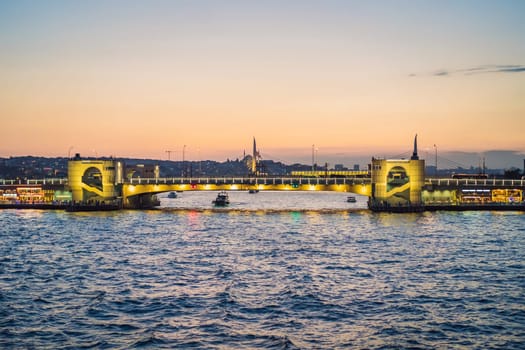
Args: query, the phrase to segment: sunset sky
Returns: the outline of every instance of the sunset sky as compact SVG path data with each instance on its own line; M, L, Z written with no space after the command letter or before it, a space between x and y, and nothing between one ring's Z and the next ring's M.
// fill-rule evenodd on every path
M242 1L126 1L20 1L0 0L0 157L27 155L62 156L77 152L87 155L167 159L166 150L171 150L171 159L181 159L183 148L187 159L230 160L250 151L254 136L264 157L290 162L308 160L314 144L319 162L334 161L350 164L360 157L396 155L411 150L414 134L418 134L420 149L427 153L452 151L481 152L503 149L525 154L525 1Z

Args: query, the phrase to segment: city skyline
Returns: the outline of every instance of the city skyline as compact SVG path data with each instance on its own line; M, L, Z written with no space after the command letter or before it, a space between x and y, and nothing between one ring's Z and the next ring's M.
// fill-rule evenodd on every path
M0 157L28 155L65 156L72 152L86 155L168 159L167 150L175 158L224 160L240 157L244 149L248 153L254 135L263 153L288 162L304 162L310 157L312 145L319 149L319 161L336 162L375 156L397 155L409 150L414 134L420 135L420 152L445 154L456 151L478 154L499 150L514 155L512 166L522 166L514 160L525 154L525 44L523 40L525 3L517 1L446 1L438 2L384 1L370 2L346 1L257 2L247 1L153 1L149 2L101 1L81 2L71 1L0 1L0 112L3 132Z

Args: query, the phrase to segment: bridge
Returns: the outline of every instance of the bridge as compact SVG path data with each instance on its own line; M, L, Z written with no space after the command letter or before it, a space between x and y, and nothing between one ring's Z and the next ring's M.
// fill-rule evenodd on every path
M125 208L147 208L157 206L156 194L173 191L246 191L250 190L267 191L331 191L352 193L369 197L369 205L372 210L382 210L392 208L412 209L438 205L447 206L466 204L507 204L524 203L525 180L463 178L465 179L443 178L425 178L425 162L417 156L417 136L414 140L414 150L411 159L384 159L372 158L369 172L349 172L344 174L326 171L320 172L302 172L295 176L264 176L253 162L251 164L252 176L218 177L179 177L161 178L157 167L148 172L148 177L138 177L126 176L124 164L117 160L82 159L79 155L68 161L68 179L16 180L0 180L0 202L10 201L14 198L22 198L29 201L54 201L66 198L75 203L112 203ZM258 156L254 141L254 160Z
M244 177L240 176L228 177L199 177L195 178L189 177L149 178L132 178L127 183L134 186L143 185L163 185L176 186L160 192L195 190L247 190L251 189L272 190L295 190L306 191L310 190L350 192L369 196L369 192L354 192L349 186L347 191L333 185L355 186L360 185L370 185L371 181L370 176L364 177L347 178L299 177L282 176L274 177ZM466 187L497 188L525 188L525 179L515 179L489 178L485 179L467 178L462 179L425 177L424 186L443 189L447 188L454 189ZM26 185L30 186L47 185L68 186L68 178L44 178L42 179L0 179L0 186L17 186ZM324 187L304 187L307 185L326 186ZM278 185L290 185L288 187Z
M146 207L154 205L154 195L165 192L176 191L246 191L250 190L269 191L331 191L352 193L372 197L372 180L370 176L353 178L303 177L277 176L279 177L203 177L133 178L119 185L122 191L111 198L96 198L91 191L91 199L108 201L121 200L126 203L125 207ZM466 203L508 203L512 201L516 203L523 202L525 190L525 180L511 179L464 179L442 178L425 178L420 194L422 202L427 205L444 205ZM30 201L55 201L63 198L71 200L71 194L67 197L67 191L70 187L68 178L47 178L43 179L0 179L0 192L7 198L10 194L18 192L19 199ZM387 194L392 199L408 189L408 184L391 189ZM89 190L90 185L84 185L84 189ZM50 188L53 195L47 197Z
M366 196L370 196L371 177L350 177L340 178L318 177L291 177L287 176L269 177L201 177L139 178L130 179L128 184L137 186L142 185L163 185L174 186L163 192L171 191L204 190L248 190L252 189L267 190L333 191L340 192L350 192ZM525 179L506 179L498 178L484 179L466 178L462 179L429 177L425 179L424 186L443 189L450 188L461 188L471 186L485 188L508 188L525 187ZM50 183L67 182L67 179L45 179L41 180L27 180L27 183Z
M366 196L371 196L371 187L370 178L314 178L292 177L224 177L184 178L181 177L177 178L148 178L132 179L122 187L122 191L123 199L131 204L141 201L148 200L144 196L172 191L247 191L251 190L266 191L325 191L350 192Z
M93 196L89 197L98 200L122 200L129 207L133 208L146 207L154 205L154 195L165 192L176 191L247 191L251 190L268 191L326 191L345 192L372 197L372 176L362 177L331 178L327 177L298 177L286 176L264 177L238 177L208 177L132 178L119 185L121 191L113 197L104 199ZM513 179L477 179L425 178L420 194L422 202L427 205L450 205L464 203L508 203L512 201L516 203L523 202L525 190L525 180ZM18 190L21 197L31 201L32 197L44 201L45 189L52 189L53 196L45 199L49 201L67 197L65 193L66 189L70 188L68 178L48 178L44 179L0 179L0 191L8 195L10 189L14 191ZM392 188L387 194L388 198L394 199L401 193L408 190L408 184ZM40 192L29 191L33 188L40 189ZM89 189L89 185L83 185L85 189Z

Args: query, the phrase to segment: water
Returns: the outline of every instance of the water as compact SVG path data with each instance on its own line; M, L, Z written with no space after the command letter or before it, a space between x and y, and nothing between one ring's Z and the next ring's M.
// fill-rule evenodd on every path
M525 339L525 215L515 212L442 212L411 214L379 214L361 210L346 210L365 207L365 199L360 196L355 204L345 202L346 195L334 193L230 193L231 209L210 211L214 193L185 193L174 199L162 198L163 207L178 208L159 211L129 211L98 213L67 213L59 211L0 210L0 349L147 348L252 349L388 349L395 348L522 349ZM190 210L192 201L199 210ZM310 210L284 210L306 208Z

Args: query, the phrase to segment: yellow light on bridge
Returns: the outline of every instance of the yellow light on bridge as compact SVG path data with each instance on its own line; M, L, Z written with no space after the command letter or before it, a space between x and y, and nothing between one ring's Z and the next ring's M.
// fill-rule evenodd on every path
M232 190L237 190L238 188L238 186L233 184L232 184L230 188Z

